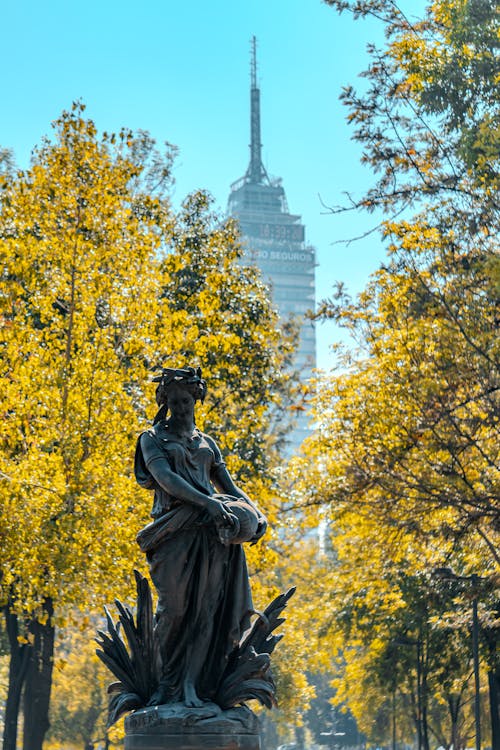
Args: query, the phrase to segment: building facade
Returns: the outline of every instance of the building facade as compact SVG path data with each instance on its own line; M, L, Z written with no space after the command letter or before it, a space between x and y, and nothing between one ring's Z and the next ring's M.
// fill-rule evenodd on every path
M305 242L305 229L300 216L289 213L284 189L280 179L270 179L264 167L261 156L262 147L260 133L260 91L257 84L256 41L254 36L252 43L251 84L251 127L250 164L244 176L232 185L228 202L228 213L239 220L245 248L245 260L258 266L270 286L272 298L282 319L293 316L300 324L299 344L294 364L302 382L307 382L316 363L316 345L314 324L303 316L315 307L315 250ZM297 448L309 432L307 413L299 413L296 427L290 437L291 447Z

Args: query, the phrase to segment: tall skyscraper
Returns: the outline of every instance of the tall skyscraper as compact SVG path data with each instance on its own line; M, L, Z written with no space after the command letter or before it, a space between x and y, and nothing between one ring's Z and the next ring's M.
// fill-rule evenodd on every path
M282 319L293 315L301 322L299 346L296 356L295 365L303 382L307 381L316 365L316 353L315 332L312 322L304 318L305 312L315 308L315 249L305 243L305 229L300 216L289 213L285 192L280 179L270 178L262 162L261 126L260 119L260 92L257 81L256 40L254 36L252 42L250 104L250 163L244 176L232 184L228 204L228 213L238 219L244 240L246 260L257 265L270 285L273 300ZM297 426L290 437L292 447L297 447L309 433L307 414L300 414L297 419Z

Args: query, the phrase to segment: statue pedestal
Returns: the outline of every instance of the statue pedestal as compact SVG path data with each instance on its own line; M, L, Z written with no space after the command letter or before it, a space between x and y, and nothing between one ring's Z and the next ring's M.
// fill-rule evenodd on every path
M212 703L207 703L199 708L191 708L179 703L175 703L141 709L133 712L125 720L125 750L260 750L259 726L257 717L246 707L242 706L224 710Z

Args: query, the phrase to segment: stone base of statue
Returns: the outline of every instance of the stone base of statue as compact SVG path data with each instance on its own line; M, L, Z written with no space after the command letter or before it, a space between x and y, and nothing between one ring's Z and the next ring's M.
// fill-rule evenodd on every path
M180 702L136 710L125 719L125 750L260 750L259 725L257 717L245 705L225 710L213 703L207 703L199 708L190 708Z

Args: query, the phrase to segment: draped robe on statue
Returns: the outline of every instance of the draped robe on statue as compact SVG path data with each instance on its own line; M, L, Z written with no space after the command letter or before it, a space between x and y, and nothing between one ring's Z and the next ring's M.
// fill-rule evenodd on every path
M138 483L143 487L154 490L153 522L139 532L138 541L141 548L146 553L152 580L158 595L155 627L162 661L161 682L172 702L183 700L183 685L186 678L192 677L198 697L207 700L214 699L231 651L236 647L250 624L250 616L253 610L244 551L240 544L222 544L214 524L203 509L172 497L153 477L155 461L167 461L169 468L202 493L210 495L215 493L210 477L223 462L219 449L212 439L195 428L190 438L181 438L169 432L168 423L163 420L139 437L135 460L135 472Z

